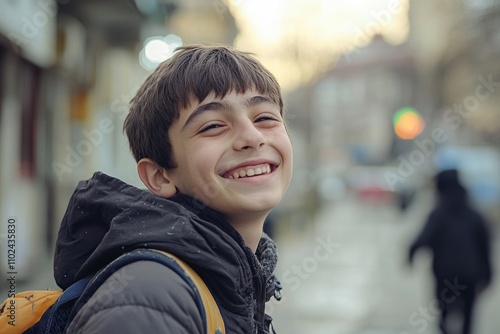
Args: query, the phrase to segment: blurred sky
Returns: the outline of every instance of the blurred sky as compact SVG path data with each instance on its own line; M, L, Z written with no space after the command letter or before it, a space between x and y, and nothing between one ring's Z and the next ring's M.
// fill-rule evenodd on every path
M232 14L235 18L239 31L235 46L241 49L248 50L258 55L265 65L275 74L285 90L291 89L325 71L340 54L344 54L369 43L372 37L377 34L382 35L388 43L399 44L406 40L409 30L409 21L408 16L409 0L339 0L335 1L323 0L312 1L304 0L277 0L272 2L264 0L247 1L243 0L229 0L228 4Z

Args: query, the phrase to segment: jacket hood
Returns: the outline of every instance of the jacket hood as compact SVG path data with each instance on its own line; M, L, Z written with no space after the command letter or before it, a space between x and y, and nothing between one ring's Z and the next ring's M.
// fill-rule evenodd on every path
M245 245L241 236L221 215L194 199L185 195L177 195L170 199L159 198L148 191L139 189L97 171L91 179L80 182L70 200L59 231L56 246L54 262L54 276L57 284L64 289L83 277L94 274L123 253L139 248L150 248L164 250L180 257L190 264L214 290L213 293L225 295L248 286L254 277L261 276L267 283L272 276L277 260L275 244L268 237L264 235L255 254ZM235 308L241 303L233 300Z
M466 207L467 203L467 191L460 181L458 170L454 169L450 169L444 170L436 174L435 179L435 185L441 202L443 207L450 207L452 211L460 212Z

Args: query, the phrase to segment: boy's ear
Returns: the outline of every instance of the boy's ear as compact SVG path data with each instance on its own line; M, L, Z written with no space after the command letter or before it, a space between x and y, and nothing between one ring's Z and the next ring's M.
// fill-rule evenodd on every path
M165 198L169 198L173 196L178 192L175 186L168 177L168 173L161 167L157 163L152 160L147 158L142 158L138 163L137 168L140 179L149 190L158 196Z

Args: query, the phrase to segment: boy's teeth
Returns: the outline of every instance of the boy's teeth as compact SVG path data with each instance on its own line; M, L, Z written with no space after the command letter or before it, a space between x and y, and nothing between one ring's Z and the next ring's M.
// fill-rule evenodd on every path
M271 172L271 168L269 164L265 164L267 165L260 165L259 167L253 168L249 168L245 170L243 170L235 171L228 175L227 177L231 179L235 179L242 178L248 176L260 175L265 173L269 173Z

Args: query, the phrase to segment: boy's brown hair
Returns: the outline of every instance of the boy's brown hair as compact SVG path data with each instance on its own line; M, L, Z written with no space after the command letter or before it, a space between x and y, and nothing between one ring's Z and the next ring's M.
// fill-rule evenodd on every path
M220 98L232 91L242 93L253 88L260 93L269 96L279 107L283 115L283 101L279 84L273 75L266 69L252 55L224 46L210 46L192 45L178 48L173 57L163 62L144 82L130 103L130 110L125 120L124 129L128 138L132 153L137 162L143 158L150 158L160 166L168 170L173 169L177 167L174 157L171 142L168 133L170 127L179 117L181 109L187 109L193 101L201 102L211 93Z

